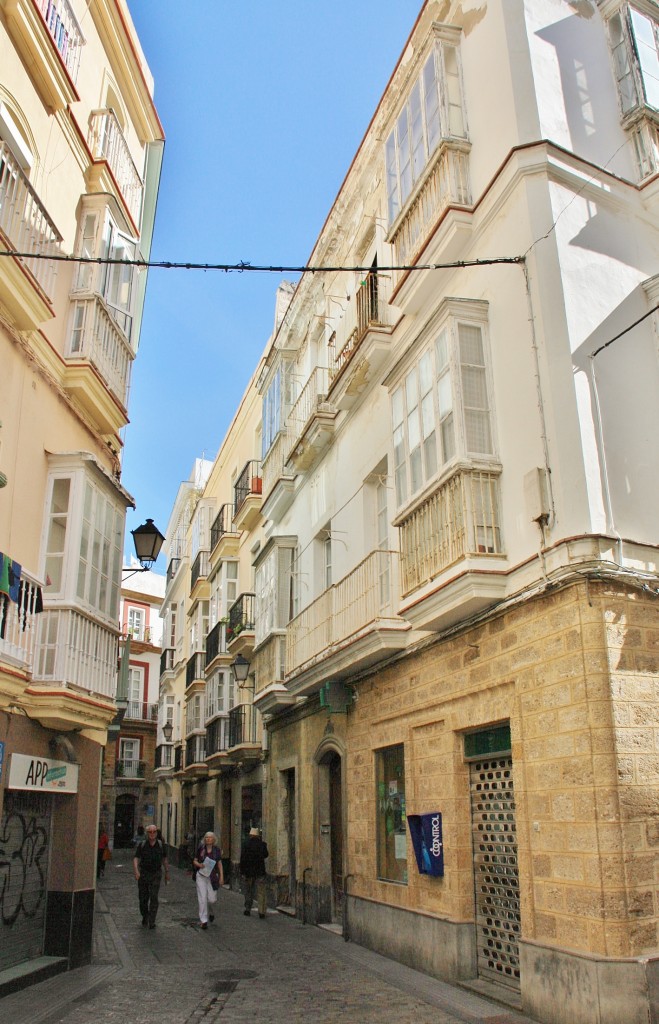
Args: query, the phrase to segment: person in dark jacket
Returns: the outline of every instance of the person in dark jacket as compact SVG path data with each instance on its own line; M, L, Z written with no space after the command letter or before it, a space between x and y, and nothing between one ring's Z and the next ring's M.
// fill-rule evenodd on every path
M244 916L249 916L253 905L255 890L257 895L259 918L265 918L266 914L267 898L266 875L265 861L269 856L267 844L260 837L258 828L251 828L248 838L242 850L240 862L240 870L243 877L243 889L245 900Z
M169 867L163 844L157 837L157 828L154 824L146 827L146 840L136 847L133 863L135 879L138 883L139 904L143 927L155 928L155 923L158 907L158 895L164 869L165 884L169 883Z

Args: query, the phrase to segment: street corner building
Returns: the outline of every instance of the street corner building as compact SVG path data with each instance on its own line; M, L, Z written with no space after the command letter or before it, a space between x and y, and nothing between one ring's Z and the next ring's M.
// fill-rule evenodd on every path
M171 516L160 699L174 739L160 744L159 814L178 845L212 823L232 864L250 823L260 826L269 848L269 900L309 923L335 923L349 938L440 978L492 992L545 1024L646 1024L659 1014L658 797L658 487L659 165L658 7L648 0L491 0L469 4L428 1L421 12L307 262L318 271L279 291L274 331L210 471L191 479Z
M121 432L128 420L126 407L131 366L137 352L146 276L132 267L85 262L99 258L146 259L149 255L164 139L152 98L153 84L124 0L0 0L0 533L0 995L36 976L89 963L91 952L101 769L108 728L116 713L120 589L125 512L133 500L121 485Z

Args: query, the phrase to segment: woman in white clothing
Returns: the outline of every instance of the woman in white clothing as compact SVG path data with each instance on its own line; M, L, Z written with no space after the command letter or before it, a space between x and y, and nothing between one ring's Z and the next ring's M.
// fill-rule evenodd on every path
M199 908L199 917L202 929L207 929L208 923L214 921L214 914L208 911L214 907L217 899L217 891L224 882L221 855L221 850L217 847L215 833L207 832L202 843L199 847L193 861Z

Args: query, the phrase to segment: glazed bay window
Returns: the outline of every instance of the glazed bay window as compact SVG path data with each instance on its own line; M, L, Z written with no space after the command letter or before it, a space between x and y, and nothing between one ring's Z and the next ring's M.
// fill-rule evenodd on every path
M212 674L206 685L206 719L209 720L218 715L227 715L234 706L235 702L235 685L233 672L228 669L220 669Z
M407 849L404 746L400 744L375 751L376 769L376 807L377 869L378 879L406 884L408 880L407 869Z
M639 107L648 107L659 111L659 27L656 20L631 5L625 4L609 18L609 32L615 72L623 117Z
M465 303L465 309L460 308L461 300L447 300L445 306L448 311L415 361L392 392L392 412L394 471L397 505L401 506L418 494L455 459L491 458L494 454L486 357L486 342L482 303ZM480 323L473 317L480 312Z
M263 396L262 419L262 459L266 456L280 432L284 429L287 416L294 402L293 390L294 386L293 373L294 363L290 360L282 360L274 372Z
M623 126L631 138L640 180L655 174L659 169L659 26L655 4L651 9L645 2L635 5L609 0L605 7L614 9L608 20L608 26L614 73L617 85Z
M295 539L277 537L265 549L255 569L255 643L259 644L275 631L284 629L292 618L294 609L294 588L293 566L295 554Z

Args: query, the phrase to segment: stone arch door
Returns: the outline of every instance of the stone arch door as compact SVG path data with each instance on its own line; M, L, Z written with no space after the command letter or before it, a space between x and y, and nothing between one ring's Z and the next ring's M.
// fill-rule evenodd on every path
M335 746L321 749L317 757L317 804L319 836L318 877L317 882L319 894L319 921L342 922L344 893L344 807L343 784L343 754Z

